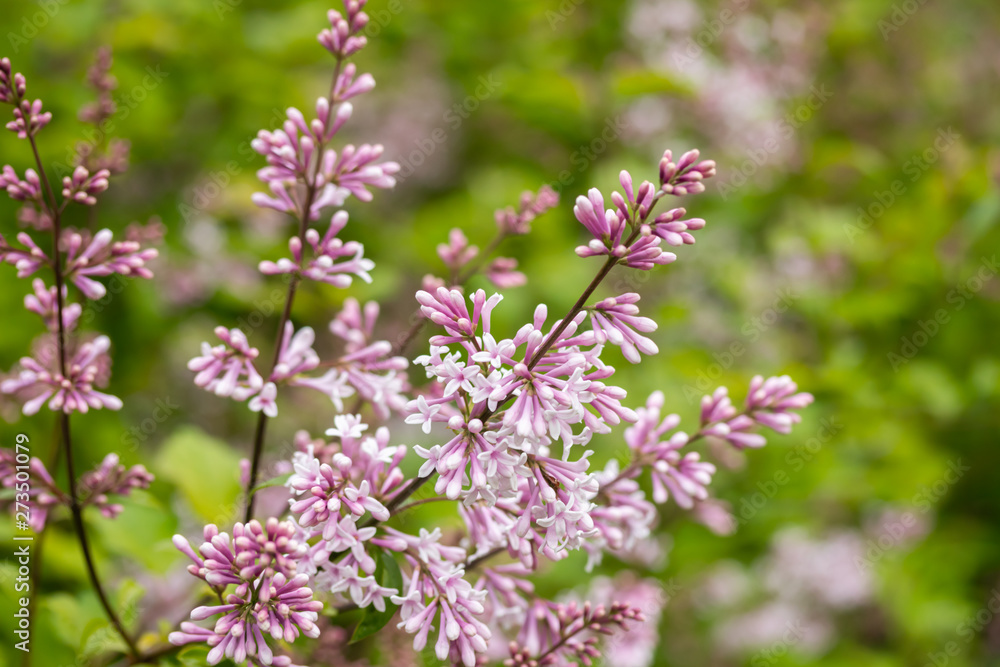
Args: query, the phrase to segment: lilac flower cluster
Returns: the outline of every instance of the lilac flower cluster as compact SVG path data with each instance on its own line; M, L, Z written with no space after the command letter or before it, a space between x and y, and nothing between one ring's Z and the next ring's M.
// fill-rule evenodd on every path
M511 657L502 663L507 667L541 667L549 665L564 664L569 660L579 660L586 665L591 665L594 658L601 657L596 636L590 636L581 640L576 637L582 633L610 635L618 628L626 628L629 621L642 622L646 619L640 610L621 603L614 603L608 607L601 605L593 606L588 601L582 605L571 604L544 604L537 607L529 622L532 627L525 632L529 638L526 643L512 642L509 649Z
M347 298L328 326L341 351L325 360L316 349L316 331L291 320L296 290L370 283L375 266L361 243L342 236L350 217L342 206L394 187L399 169L378 144L337 144L356 100L376 84L350 60L366 46L364 0L345 0L343 12L331 10L317 41L335 60L329 90L305 112L289 107L280 128L261 131L251 144L266 164L256 174L266 190L251 197L256 206L287 214L297 227L288 240L289 255L257 264L264 276L282 276L289 288L271 354L264 362L244 331L219 326L188 365L196 386L258 412L252 456L246 467L246 518L228 533L208 524L196 549L180 534L173 543L190 561L187 569L220 604L199 605L168 639L171 645L205 644L210 665L224 661L291 667L292 656L275 654L273 643L320 637L323 610L361 608L360 633L375 632L393 619L420 652L433 640L436 658L471 667L497 657L510 666L590 663L602 655L601 637L616 636L645 621L645 609L621 592L595 592L596 603L539 596L531 579L581 549L592 568L608 552L626 560L649 548L661 505L670 501L697 516L719 511L709 492L716 469L693 445L711 437L741 449L765 446L760 427L787 434L813 399L786 376L752 379L743 408L735 407L724 387L703 399L698 429L691 435L679 430L680 416L662 414L666 397L655 391L643 407L633 408L607 353L634 364L658 352L655 321L641 313L636 292L597 296L611 271L648 271L679 259L672 250L693 244L705 221L678 207L657 211L661 199L702 193L716 166L692 150L677 158L665 151L651 180L637 182L626 170L619 173L620 190L607 195L594 187L572 209L586 236L575 254L603 262L568 312L552 318L545 304L537 304L529 321L508 330L496 323L503 295L468 286L478 274L500 291L526 284L515 258L495 254L507 238L524 235L560 198L547 185L495 213L496 238L481 250L458 228L438 248L445 277L426 276L416 294L415 324L394 345L375 334L380 305ZM69 493L62 491L41 461L31 458L25 491L17 456L0 449L0 482L31 510L31 525L40 531L55 508L69 506L97 595L136 663L145 661L106 600L87 546L81 510L89 505L113 519L123 508L112 499L149 486L153 478L143 466L125 467L114 453L77 481L73 472L69 414L123 407L120 399L102 391L110 376L109 337L79 332L84 302L106 296L101 279L114 275L149 278L156 253L136 236L65 227L62 214L71 206L95 208L127 161L127 143L77 147L72 172L53 187L41 162L21 172L6 164L0 171L0 188L20 203L26 227L11 244L0 235L0 260L33 282L24 307L41 318L47 331L0 388L22 401L25 416L47 407L58 414L70 475ZM288 468L289 517L252 518L267 421L278 416L279 388L308 388L329 398L335 413L323 439L299 433ZM53 117L28 96L25 78L1 59L0 101L13 107L7 126L37 154L36 137ZM87 77L98 97L81 112L81 119L101 128L115 110L110 52L102 51ZM406 523L399 516L427 502L455 502L455 529ZM406 348L426 325L434 328L425 351L413 359L427 381L411 384ZM622 426L630 460L591 468L592 459L606 459L608 435ZM410 447L397 443L388 430L389 419L416 427L430 438ZM32 233L52 232L47 250ZM637 598L657 597L646 584Z
M135 241L113 241L113 233L106 228L95 234L57 226L53 231L53 251L47 254L27 231L16 234L18 245L12 245L0 234L0 262L14 265L20 278L26 278L45 268L55 272L57 285L50 287L40 278L32 282L34 294L27 297L24 303L27 309L41 316L48 329L58 337L60 353L43 359L28 357L21 359L17 376L0 383L0 392L17 395L25 400L23 411L27 416L36 413L46 401L51 411L84 412L91 408L121 409L121 400L93 388L98 367L108 367L107 354L111 342L105 335L79 344L72 358L65 357L66 338L76 328L82 308L79 303L68 303L67 283L72 283L84 298L93 300L105 297L106 289L97 279L115 274L145 278L153 277L146 263L158 255L155 249L142 247ZM0 174L0 185L12 199L23 202L32 219L57 220L68 205L95 206L98 196L108 188L110 173L106 168L91 172L81 164L63 181L62 202L58 202L39 162L36 169L26 169L23 180L11 165L4 165ZM50 112L41 113L41 100L30 102L26 97L26 79L19 73L12 75L10 60L3 58L0 62L0 101L13 106L14 120L6 126L34 147L36 134L52 119Z
M83 518L84 508L95 505L106 518L115 518L123 509L109 497L127 495L134 489L148 487L153 478L142 465L126 469L115 454L109 454L97 469L76 480L70 415L96 409L120 410L121 399L99 390L107 385L110 374L109 337L78 331L85 301L102 299L108 291L100 279L115 275L151 279L152 273L147 265L158 253L133 238L115 241L112 230L91 231L88 224L78 230L64 225L64 215L74 206L87 207L91 220L112 174L124 171L128 145L112 141L100 142L104 147L82 144L73 155L74 170L54 187L41 160L36 137L52 120L52 113L42 111L42 100L29 100L25 76L12 72L10 60L3 57L0 61L0 103L11 105L13 119L5 127L26 143L35 165L20 174L10 164L0 168L0 186L13 200L23 203L17 218L33 232L21 231L13 244L0 235L0 262L15 266L19 279L50 271L51 282L39 275L31 281L32 293L24 297L25 308L42 318L46 331L33 345L33 355L23 357L16 368L0 382L0 391L21 402L23 415L33 416L44 406L57 413L58 441L68 472L68 490L62 491L41 461L34 457L24 470L23 454L0 450L0 482L15 491L13 507L38 532L43 530L50 512L59 505L68 507L90 580L110 622L127 646L130 659L141 661L139 650L109 602L91 554ZM81 113L81 120L99 125L102 136L107 129L104 122L115 109L109 93L116 85L109 73L111 53L103 50L88 77L100 99ZM35 231L50 236L47 251L36 240Z
M643 622L643 611L627 601L557 602L536 595L531 577L582 548L593 567L607 552L626 559L648 547L661 505L671 500L682 509L714 508L708 489L717 468L692 446L711 437L741 448L763 446L758 426L786 434L812 399L786 377L753 378L743 410L734 407L724 387L704 399L699 429L691 436L678 430L680 416L661 414L666 398L658 391L639 409L631 407L605 352L634 363L657 352L654 321L641 313L636 292L594 296L613 269L647 271L678 259L671 249L691 245L706 222L677 207L658 213L660 200L700 193L716 166L692 150L676 159L666 150L651 181L637 182L624 170L609 198L596 188L576 200L573 212L588 236L576 254L604 262L567 314L553 318L541 303L528 322L508 331L494 323L504 296L466 286L479 273L501 290L525 283L514 258L492 256L504 239L528 233L533 222L559 201L550 188L523 195L517 206L496 211L497 237L482 251L458 228L437 249L447 277L426 276L416 294L417 322L394 346L374 335L379 305L348 299L328 327L343 343L343 354L325 362L314 349L315 331L290 322L292 300L301 281L349 287L356 277L369 283L374 266L358 242L340 239L349 215L338 209L323 234L311 225L351 196L367 202L375 189L393 187L397 164L379 161L381 146L329 146L354 109L348 100L372 88L374 80L345 61L365 46L363 0L346 0L344 13L332 11L318 41L337 61L329 94L317 102L313 118L291 108L281 129L260 133L253 146L268 162L258 174L271 193L254 195L256 204L294 215L300 227L289 243L291 257L259 263L263 274L287 276L290 286L271 367L261 369L258 351L239 330L216 329L221 345L208 345L189 363L199 387L247 404L260 414L248 481L247 523L237 524L232 537L206 526L204 543L196 553L179 535L174 544L193 561L188 570L213 588L223 605L194 609L192 622L222 615L212 630L188 623L170 637L172 643L208 642L213 665L226 656L238 662L280 664L264 639L315 636L322 597L337 609L360 608L383 626L398 607L397 627L413 636L413 648L421 652L433 638L436 658L471 667L503 652L509 665L588 664L600 655L600 638ZM336 413L326 439L297 434L288 480L290 519L250 520L266 418L276 417L279 386L306 386L329 396ZM394 520L402 513L431 501L453 501L461 524L458 533ZM631 460L590 467L601 438L622 425ZM402 352L426 324L435 328L426 351L413 359L428 381L411 386ZM411 447L395 444L385 423L396 416L434 439ZM409 477L403 464L412 449L420 469ZM411 501L420 488L434 491Z
M340 288L349 287L355 277L370 283L374 262L365 258L362 243L339 238L349 219L346 210L335 211L323 236L309 225L318 220L326 209L343 205L351 195L364 202L373 199L369 188L392 189L399 166L393 161L378 161L384 151L381 145L346 145L339 151L330 145L353 111L352 99L372 89L375 83L370 74L358 75L355 65L345 61L366 45L366 38L360 33L369 20L360 2L348 2L345 15L332 10L327 14L331 26L320 33L317 40L335 57L336 65L329 93L316 101L314 117L309 118L296 108L288 108L282 128L273 131L261 130L251 145L268 163L256 174L272 193L256 193L252 199L258 206L284 212L298 220L298 231L288 242L291 258L260 262L259 269L265 275L290 275L288 313L299 281L325 283ZM409 388L402 372L407 366L405 358L390 356L388 343L369 341L377 310L366 309L365 322L361 320L356 302L351 302L330 326L334 333L348 342L343 356L324 363L314 350L315 332L307 326L296 331L287 314L281 323L277 353L269 371L256 369L257 348L251 347L241 330L215 329L223 345L213 346L203 342L202 355L189 361L189 368L196 373L195 384L209 391L239 401L249 400L247 407L268 417L276 417L279 385L308 387L328 396L338 411L344 410L343 399L353 395L399 410L405 402L395 396ZM322 375L306 375L313 370L322 370Z
M211 630L191 622L182 623L180 631L171 633L169 639L175 646L204 641L212 648L207 657L208 663L214 665L226 657L243 664L249 657L265 665L288 665L287 660L277 660L263 635L270 635L272 639L293 642L300 634L314 638L319 636L318 615L324 604L313 599L312 591L307 586L309 575L297 572L299 563L307 550L307 545L297 539L297 529L293 523L270 519L264 526L256 521L235 524L232 536L219 532L215 524L204 527L204 542L196 552L182 535L174 536L174 545L192 560L187 570L219 591L221 605L196 607L191 613L191 621L202 621L221 614ZM230 586L234 587L222 600L222 592Z
M18 479L18 463L15 454L7 449L0 449L0 486L17 491L16 502L27 507L28 522L33 532L40 533L44 530L49 513L59 507L70 507L71 498L60 489L42 461L34 456L28 462L28 479ZM147 489L154 478L141 464L128 468L121 464L117 455L112 453L107 455L99 466L80 477L79 488L82 492L78 500L82 507L94 505L107 518L116 518L123 509L121 505L111 502L110 496L129 496L134 489Z

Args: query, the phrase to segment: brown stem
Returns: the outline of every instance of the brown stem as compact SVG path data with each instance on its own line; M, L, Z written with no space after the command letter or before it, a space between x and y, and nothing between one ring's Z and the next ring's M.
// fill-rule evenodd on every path
M386 509L390 512L390 515L397 513L401 505L427 481L435 474L432 472L425 476L413 478L407 484L390 502L385 505ZM371 517L365 524L365 526L373 525L380 522Z
M572 321L581 311L592 294L619 262L619 258L610 255L605 263L578 299L570 309L569 313L564 317L557 328L547 337L542 346L538 348L527 366L529 370L533 369ZM639 234L639 230L635 228L624 245L629 246Z
M484 562L494 557L507 551L507 546L501 546L495 548L488 552L479 556L470 559L466 561L465 566L466 571L473 569Z
M412 314L413 323L400 340L399 343L393 346L392 354L397 355L405 351L424 327L426 320L418 309Z
M252 520L256 494L252 491L256 485L259 472L259 466L265 438L268 418L262 409L258 414L253 445L250 474L246 488L246 505L244 523ZM299 283L301 279L299 273L293 273L290 281L282 314L278 326L277 337L273 357L267 377L270 377L279 360L286 325L290 318L292 307ZM315 195L315 186L311 183L307 188L305 202L301 216L298 237L304 240L309 221L310 211Z
M252 491L256 485L266 432L268 418L261 409L256 426L252 453L250 474L246 487L246 505L244 523L252 520L256 494ZM279 322L273 358L268 374L269 378L279 360L286 325L290 318L293 303L298 285L301 280L301 274L297 272L292 274L281 318ZM299 222L298 238L304 242L310 219L311 209L316 193L316 184L319 173L324 146L321 141L316 147L316 160L312 177L308 180L305 199ZM328 96L331 105L335 103L334 88L342 70L343 58L338 56Z
M82 510L76 490L76 475L74 467L69 414L61 409L59 417L59 423L67 466L70 506L72 521L83 555L90 581L107 616L128 647L129 654L136 658L140 655L138 650L107 598L94 564L82 515ZM33 135L29 134L28 138L38 169L39 176L46 194L53 227L52 248L52 266L55 277L58 363L61 376L66 377L66 334L63 315L65 306L63 294L64 284L60 244L61 234L61 208L57 206L55 196L45 170Z

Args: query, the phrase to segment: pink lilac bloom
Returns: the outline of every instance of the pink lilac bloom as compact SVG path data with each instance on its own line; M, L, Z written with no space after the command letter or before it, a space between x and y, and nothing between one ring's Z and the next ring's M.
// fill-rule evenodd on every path
M525 274L516 270L518 264L516 259L503 257L498 257L489 264L485 271L486 276L498 289L504 289L522 286L526 284L527 280Z
M96 469L85 474L81 477L79 486L83 497L83 504L96 506L106 518L116 518L124 508L119 504L110 503L109 495L127 496L135 489L147 489L154 478L141 463L126 469L120 462L117 454L110 452Z
M586 664L591 664L595 658L601 657L597 635L609 635L620 629L628 629L633 622L642 623L646 620L642 611L625 603L615 602L609 605L571 602L567 604L545 602L536 604L536 609L527 615L525 627L518 640L509 645L510 657L502 663L507 667L527 667L566 664L576 659Z
M25 171L25 180L20 179L14 169L9 165L5 165L0 173L0 188L5 189L10 197L16 201L25 201L37 203L42 203L42 190L41 181L37 172L30 168Z
M0 486L27 494L28 522L34 533L40 533L44 529L49 512L57 506L70 506L70 498L60 490L43 463L36 457L32 457L25 465L17 460L13 450L0 449ZM96 506L106 518L115 519L122 511L122 506L111 502L108 495L127 496L135 489L146 489L153 480L153 476L140 464L127 469L119 463L117 454L108 454L97 468L84 474L79 480L80 495L79 502L82 507ZM24 479L18 480L17 474L27 472L29 479L26 485ZM15 504L11 502L11 510L15 510Z
M25 249L21 249L11 246L0 234L0 260L14 266L18 271L17 278L26 278L50 263L48 256L32 239L26 232L19 232L16 238Z
M787 376L776 376L766 379L758 375L752 379L746 401L746 410L740 413L732 404L725 387L720 387L712 395L703 397L701 408L702 433L724 439L739 449L763 447L767 440L761 435L747 431L759 424L781 433L789 433L792 425L801 421L801 417L791 410L801 409L813 403L813 395L803 392L797 393L797 385Z
M334 55L338 64L328 95L317 99L312 118L296 108L286 109L286 118L279 130L261 130L250 146L268 162L256 175L270 189L270 194L256 193L252 199L258 206L286 212L299 220L299 232L288 241L292 257L260 262L259 270L267 275L289 274L295 281L303 279L326 283L343 288L351 285L355 277L370 283L374 262L365 258L362 243L338 238L348 219L347 211L334 212L324 235L309 226L330 206L341 206L351 194L362 202L372 200L371 189L392 189L399 164L381 161L382 145L345 145L339 151L330 145L354 111L349 100L375 86L370 74L358 74L354 64L341 62L364 46L366 39L357 33L368 23L362 2L352 0L345 5L345 15L332 10L327 14L331 26L320 33L318 41ZM316 334L309 326L296 331L285 315L273 370L266 378L253 366L259 350L250 347L242 333L216 329L226 345L214 347L203 345L202 354L189 362L189 368L197 373L194 383L222 396L249 401L248 408L270 418L277 415L277 391L282 384L307 387L328 395L339 412L343 410L343 399L356 393L360 398L371 402L380 417L403 407L409 386L405 376L406 359L390 356L391 346L383 341L366 340L364 346L350 346L341 358L322 363L312 346ZM320 375L307 375L314 370L323 370ZM348 327L340 326L333 333L342 332ZM294 288L290 288L288 299L294 297Z
M36 414L47 401L50 410L68 413L76 411L85 413L90 409L105 408L118 411L122 406L122 401L116 397L96 390L94 386L102 366L106 366L110 341L107 336L101 336L80 345L76 353L66 364L67 372L65 376L57 369L50 369L32 357L24 357L19 361L21 369L17 376L0 383L0 392L7 394L24 391L32 393L32 398L25 403L22 412L28 416Z
M106 295L106 288L91 277L103 277L114 274L148 279L154 276L145 264L159 254L155 248L142 249L139 243L131 241L112 242L112 232L105 228L96 234L88 242L82 234L74 233L67 235L65 260L66 264L65 273L66 278L79 288L88 299L99 299Z
M84 166L77 166L71 176L63 177L63 184L62 195L66 200L70 200L80 204L91 206L95 205L97 201L95 195L105 191L109 184L110 171L103 168L92 175Z
M479 253L478 247L470 244L461 229L453 228L449 234L448 244L438 244L437 253L448 269L455 275L467 264L475 258Z
M559 201L559 195L549 186L543 186L536 194L529 191L522 193L517 208L511 207L496 210L495 217L498 228L502 234L521 235L529 233L531 229L531 223L534 219L555 207Z
M641 335L643 333L650 333L656 330L656 324L652 319L638 315L639 311L636 304L641 297L635 293L628 293L615 297L609 297L596 304L590 311L591 322L599 343L610 342L620 348L627 360L633 363L640 363L640 353L648 355L658 354L658 348L652 340Z
M258 352L239 331L216 330L223 345L208 346L189 365L197 385L274 417L281 385L306 386L330 395L338 413L322 439L298 432L288 481L290 519L236 524L232 537L209 525L197 552L179 535L174 543L190 560L189 571L213 587L222 605L198 608L170 639L174 643L207 642L213 664L228 656L238 662L280 664L264 639L319 635L317 596L330 596L336 605L399 611L398 628L411 635L417 652L433 641L436 658L471 667L496 656L503 632L516 640L506 654L508 666L588 663L600 655L598 635L614 635L644 619L642 606L629 599L596 604L539 599L528 579L546 560L561 561L573 550L585 549L591 568L608 551L625 558L651 545L659 505L670 500L694 513L711 506L708 488L716 469L691 445L708 436L728 439L737 446L761 446L751 426L787 430L811 399L784 378L754 380L743 412L735 409L724 389L705 400L700 428L691 437L678 430L679 417L661 414L665 397L655 392L642 409L632 409L602 354L609 344L620 348L630 363L657 352L654 321L640 314L637 293L590 298L615 265L645 271L678 258L662 248L689 246L705 222L680 207L655 215L660 198L700 193L716 167L691 150L675 162L667 150L654 180L636 184L628 172L619 174L620 191L607 198L596 188L577 200L574 213L591 237L577 254L604 257L604 266L567 314L554 320L543 303L521 327L502 333L492 318L503 297L479 289L466 295L460 284L480 269L500 288L524 283L514 259L491 256L496 245L481 253L458 229L437 250L450 274L448 281L429 276L415 295L422 317L437 327L426 353L415 357L429 382L412 394L399 348L375 336L379 305L348 299L328 328L344 345L340 355L324 361L314 348L316 332L283 319L272 370L262 375L255 367ZM368 282L373 265L359 243L340 239L348 214L334 211L324 234L310 224L350 197L369 202L373 190L394 187L398 164L383 161L379 144L331 146L354 110L349 100L373 88L374 80L344 60L365 46L363 1L347 0L343 13L332 11L318 41L338 63L330 89L309 114L290 108L280 129L260 132L252 147L268 162L257 174L270 193L254 195L254 203L296 216L299 230L289 243L291 257L260 263L261 272L348 287L356 277ZM534 219L559 201L553 190L545 188L496 213L499 238L527 233ZM453 500L464 528L445 534L440 526L410 528L402 518L390 528L383 523L425 500ZM366 400L383 423L395 413L435 439L412 448L421 464L414 477L400 469L410 448L395 444L387 428L356 414ZM624 423L630 462L592 470L590 441ZM6 261L29 268L45 256L4 247ZM638 665L649 655L649 629L638 647L630 659ZM402 571L398 587L381 578L379 564ZM516 562L489 568L484 560L504 553ZM648 500L639 481L648 470L653 492ZM640 585L634 599L649 603L652 589ZM406 503L424 483L434 494ZM342 398L357 394L357 407L344 412ZM216 616L211 630L197 623ZM32 185L14 187L28 198Z
M307 545L296 540L297 530L292 522L281 522L272 518L263 525L256 521L235 524L232 538L212 525L204 527L204 542L196 552L182 535L174 536L174 545L192 561L189 572L222 592L234 586L220 605L196 607L191 613L191 622L182 623L181 630L170 634L169 641L175 645L205 642L211 649L207 658L209 664L218 664L225 656L240 664L252 659L264 665L289 664L284 660L277 661L265 637L293 643L299 635L315 638L319 636L318 615L324 603L313 599L313 592L307 585L310 576L298 573L300 562L308 551ZM210 630L194 623L220 615Z
M711 160L699 160L700 154L698 150L692 150L685 153L680 157L677 163L673 162L671 150L666 150L659 164L659 179L662 191L669 195L678 196L704 192L705 188L703 180L716 175L716 163Z
M100 231L88 241L79 233L70 233L65 236L64 275L67 282L72 282L87 298L95 300L105 296L107 289L92 277L105 277L116 273L121 275L148 279L154 275L145 265L159 253L155 248L142 249L139 243L132 241L112 242L112 231L105 229ZM19 250L9 246L0 236L0 260L14 265L18 270L18 278L30 276L42 267L52 264L50 258L31 238L26 232L18 233L17 239L28 250Z
M291 322L287 322L278 349L277 361L267 383L263 387L260 394L251 399L250 409L257 412L262 407L274 413L268 415L274 417L278 411L274 402L277 394L277 383L309 388L317 391L329 397L338 410L342 410L342 399L354 393L347 383L347 376L337 369L330 369L321 376L305 375L320 366L320 358L313 348L315 333L311 327L303 327L296 332Z
M605 469L595 474L600 489L599 500L590 514L597 532L596 536L588 540L584 547L588 554L588 562L586 568L588 572L601 562L606 551L622 557L639 550L650 547L649 542L658 518L656 506L647 499L631 472L622 475L618 462L612 458L606 465Z
M32 286L34 293L25 296L24 303L26 310L36 313L42 318L50 332L56 332L58 328L58 323L56 291L55 287L47 288L43 280L37 278L32 281ZM62 313L63 326L64 330L69 331L74 329L82 312L82 305L75 303L65 303L68 291L64 284L63 289L64 306Z
M358 34L367 24L369 20L368 16L361 10L365 3L356 1L345 2L346 17L333 9L328 11L327 17L331 27L322 30L317 38L321 45L339 59L352 55L363 48L367 43L367 38Z
M634 623L627 629L615 628L605 641L602 653L604 664L610 667L649 667L652 663L660 640L659 623L663 608L669 600L670 592L662 583L654 579L638 579L629 573L622 573L613 578L599 577L594 579L586 596L593 604L612 605L615 601L626 604L640 612L645 620L641 623Z
M700 461L700 454L696 452L681 453L679 450L688 444L689 438L684 432L677 432L667 438L663 437L679 425L681 419L676 413L660 419L660 410L665 402L662 392L654 392L649 398L645 408L637 411L639 418L636 424L625 430L625 440L639 462L649 466L653 484L653 500L658 503L664 503L671 495L680 507L691 510L696 500L705 500L708 496L707 488L716 469L713 464Z
M716 535L725 536L732 535L737 529L737 519L732 513L730 504L716 499L710 498L696 503L691 513L691 518L697 522L703 524Z
M290 506L302 538L311 544L303 564L318 590L343 595L360 607L371 605L383 610L387 598L398 591L381 586L373 577L377 563L368 552L369 541L375 536L376 528L363 525L367 520L382 521L389 518L389 512L382 502L398 489L404 478L398 466L406 454L406 447L390 445L389 430L382 426L372 435L366 435L367 427L356 415L339 415L326 434L337 439L337 443L324 443L301 438L296 442L301 449L293 457L294 472L285 485L292 491Z
M424 650L437 617L438 634L434 646L435 654L439 660L449 659L466 667L474 667L478 661L477 656L485 652L492 634L490 628L478 617L486 611L483 602L487 592L475 589L464 577L465 549L442 545L440 528L431 532L421 529L419 536L412 536L393 529L386 529L387 537L374 540L376 544L392 551L402 552L412 571L404 576L404 592L391 596L391 601L400 607L400 621L398 626L414 636L414 651Z
M341 288L350 287L355 276L367 283L371 282L370 270L374 269L374 262L363 257L363 246L355 241L343 241L336 236L347 223L348 213L339 210L332 218L326 234L321 239L317 230L309 229L305 235L305 241L312 248L313 258L304 264L303 244L300 238L295 236L288 242L293 259L281 259L277 262L261 261L259 268L262 273L269 275L295 273L307 279L325 283Z
M19 139L26 139L37 134L41 129L51 121L52 117L51 112L42 112L42 101L38 99L31 101L22 97L25 93L24 80L18 73L15 77L15 87L5 89L9 91L13 90L16 94L14 108L12 112L14 119L6 124L6 128L16 134ZM10 68L8 60L4 59L7 63L6 67Z
M210 346L207 342L202 344L201 356L194 358L188 362L188 369L197 373L194 381L196 385L214 393L219 396L228 396L238 401L243 401L259 392L264 387L265 381L255 367L254 362L259 355L259 350L250 346L244 334L238 329L227 330L223 327L216 327L215 334L223 343L214 347Z
M405 357L393 354L393 347L388 341L375 339L374 330L379 314L378 302L369 302L362 308L356 299L349 298L344 301L343 308L330 323L329 328L333 334L345 342L344 353L333 362L343 381L363 399L369 402L378 417L385 420L391 412L403 412L410 389L410 384L405 373L409 363Z

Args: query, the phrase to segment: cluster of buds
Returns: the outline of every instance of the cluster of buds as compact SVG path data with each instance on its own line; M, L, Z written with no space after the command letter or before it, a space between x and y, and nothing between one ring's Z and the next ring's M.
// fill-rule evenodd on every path
M257 521L235 524L232 537L210 524L204 530L204 542L195 553L184 536L174 535L175 547L191 559L190 573L204 580L221 594L230 589L221 605L196 607L191 613L191 621L202 621L222 614L211 630L190 622L183 623L180 631L171 633L168 640L175 645L204 642L212 648L206 660L213 666L226 657L240 663L254 658L265 665L289 664L283 661L275 662L275 656L263 637L269 633L272 639L292 642L301 634L314 638L319 636L318 615L324 603L313 599L312 590L307 587L309 575L297 573L300 562L308 551L307 545L298 541L294 524L271 519L263 526Z
M36 456L27 461L24 454L18 455L9 450L0 449L0 487L17 491L19 504L25 505L29 525L36 534L44 530L49 513L56 507L69 507L72 501L67 494L61 491L44 464ZM84 474L79 481L79 487L83 492L78 500L81 507L96 506L106 518L112 519L117 517L123 509L121 505L111 501L110 496L128 497L134 489L147 489L154 478L141 464L127 468L120 463L117 454L108 454L97 468ZM27 498L26 503L19 499L23 493ZM13 509L16 503L10 503Z
M141 463L127 469L121 462L118 455L110 452L95 470L89 472L81 477L80 488L83 492L81 500L83 504L96 506L106 518L116 518L123 509L120 504L112 503L109 499L109 495L127 496L135 489L147 489L154 478Z
M557 604L546 607L542 614L536 614L530 623L542 626L534 636L540 638L531 643L542 645L537 647L527 646L514 641L509 646L510 657L504 661L505 667L543 667L551 665L564 664L569 660L578 660L589 666L602 655L598 647L599 639L596 635L610 635L620 628L627 628L629 622L642 623L645 619L641 610L622 603L613 603L607 607L603 605L592 606L588 601L582 605L572 602L568 604Z
M81 165L76 167L71 176L64 177L62 195L65 199L89 206L95 205L97 201L95 195L105 191L108 187L108 180L110 176L110 170L102 169L91 175L89 171Z

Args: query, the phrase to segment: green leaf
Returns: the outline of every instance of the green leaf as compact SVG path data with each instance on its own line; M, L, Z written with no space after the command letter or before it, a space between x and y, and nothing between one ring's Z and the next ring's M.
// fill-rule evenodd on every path
M278 476L260 483L253 487L251 491L252 496L261 490L268 488L279 486L283 486L291 476L292 473L286 473L286 474Z
M108 620L104 619L92 619L84 629L79 652L81 657L91 658L97 655L111 651L118 651L123 652L127 651L127 645Z
M177 657L180 663L186 667L204 667L207 663L207 657L210 649L203 646L190 646L182 650Z
M136 490L131 496L120 499L125 511L114 521L108 521L97 514L95 509L90 510L90 524L100 536L102 545L113 553L126 556L137 561L148 569L164 574L177 560L177 551L172 547L171 538L177 531L177 519L153 496L147 492Z
M84 613L79 601L67 593L60 593L43 598L43 606L48 613L52 615L54 621L53 625L59 633L59 637L65 644L74 648L79 648L85 627L91 619Z
M614 83L614 89L617 94L624 97L631 97L656 94L669 94L683 96L689 96L693 93L691 87L683 82L665 75L661 72L649 70L631 70L617 74Z
M145 594L145 590L139 583L132 579L125 579L121 584L117 593L117 607L119 616L127 628L132 627L139 616L141 602Z
M418 654L420 667L447 667L448 663L437 658L434 646L433 644L429 644Z
M224 442L213 437L194 427L181 427L164 442L153 470L159 477L170 481L177 486L190 505L201 518L214 523L227 523L239 510L237 503L241 490L239 478L239 455Z
M387 600L385 611L378 611L372 606L367 608L349 643L354 643L362 640L381 630L393 617L398 607ZM398 565L395 559L390 553L382 551L376 565L375 579L382 586L402 591L402 576Z

